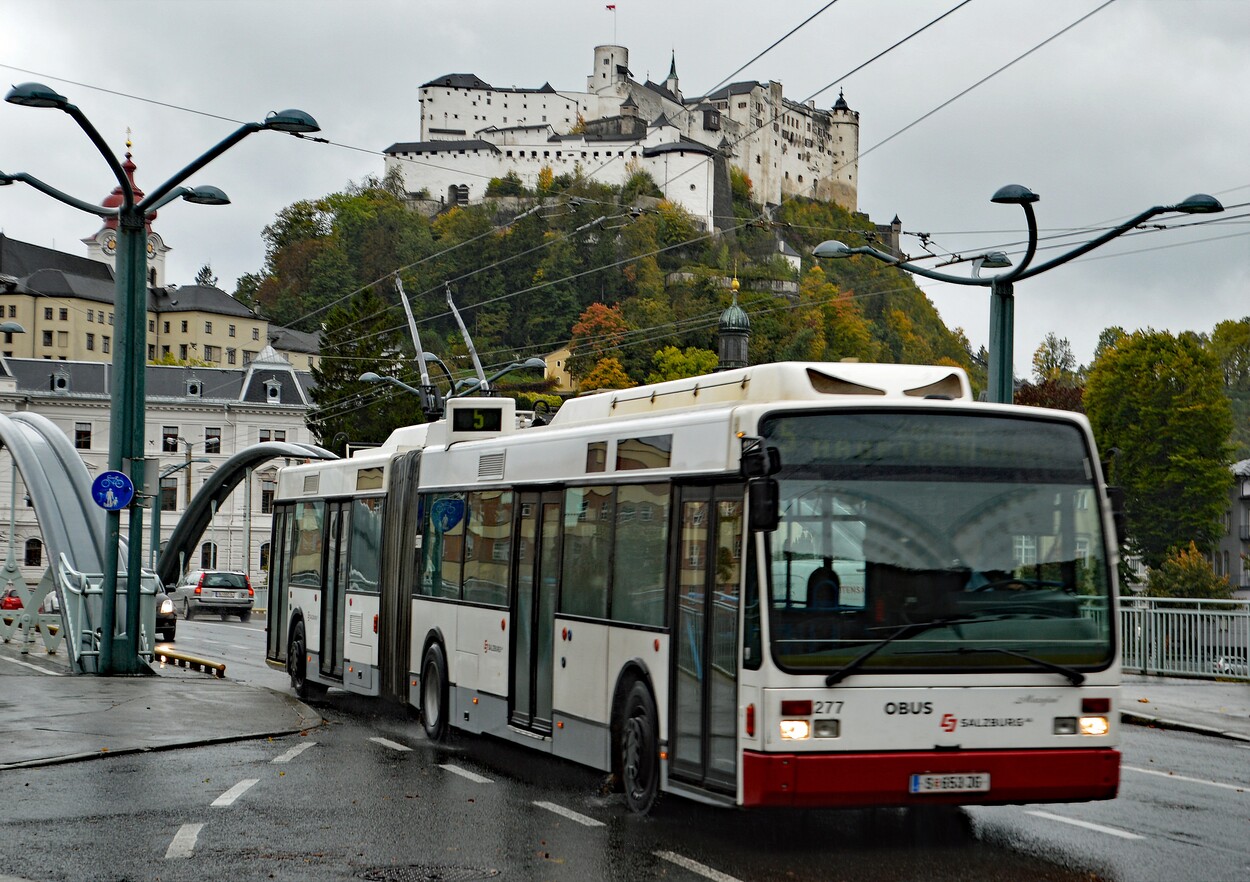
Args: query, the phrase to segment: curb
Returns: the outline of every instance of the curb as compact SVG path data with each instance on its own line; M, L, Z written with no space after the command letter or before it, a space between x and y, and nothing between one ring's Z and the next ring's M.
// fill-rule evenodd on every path
M1121 711L1121 722L1128 724L1168 730L1180 731L1250 743L1250 736L1236 732L1228 731L1193 723L1126 711Z
M194 669L204 673L210 673L224 680L226 667L225 663L212 661L170 650L159 650L154 652L153 662L170 663L190 669Z

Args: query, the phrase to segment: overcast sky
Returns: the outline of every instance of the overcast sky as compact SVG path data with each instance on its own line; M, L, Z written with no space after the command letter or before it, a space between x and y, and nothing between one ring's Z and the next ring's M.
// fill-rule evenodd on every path
M1163 219L1170 229L1131 236L1016 286L1015 371L1028 376L1032 352L1048 331L1070 340L1078 361L1089 362L1100 330L1109 326L1208 331L1220 320L1250 316L1250 3L1245 0L1117 0L927 118L922 117L1103 5L1103 0L972 0L932 28L847 77L854 68L943 13L960 0L839 0L732 79L781 82L791 100L815 99L830 107L840 90L860 117L859 209L883 224L898 214L906 231L928 233L935 253L971 255L996 247L1016 252L1023 237L1022 211L988 201L1001 184L1022 183L1042 196L1036 207L1042 237L1088 229L1086 237L1043 240L1074 245L1152 205L1173 204L1196 192L1214 193L1229 209L1198 228L1176 229L1195 218ZM418 86L447 73L474 73L493 85L584 90L595 44L627 45L635 78L662 81L674 50L684 95L705 94L827 2L618 0L614 14L602 2L487 0L337 0L0 0L0 81L45 81L81 108L120 155L130 129L139 187L151 190L234 129L238 122L261 119L270 110L297 106L316 116L330 145L267 132L251 136L190 180L225 189L234 203L221 208L172 203L154 224L169 246L167 280L186 285L209 262L224 289L263 264L262 228L284 207L383 172L383 148L419 137ZM91 144L65 114L0 103L0 171L29 173L81 199L100 201L116 184ZM20 185L0 189L0 229L10 237L79 254L100 221ZM950 328L962 327L975 347L988 342L988 295L985 290L919 281ZM904 237L903 250L923 254L918 238Z

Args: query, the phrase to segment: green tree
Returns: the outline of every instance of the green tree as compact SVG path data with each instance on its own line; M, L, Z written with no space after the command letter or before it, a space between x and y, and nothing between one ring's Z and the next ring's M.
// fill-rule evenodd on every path
M422 422L418 397L391 385L362 383L359 378L363 372L390 373L413 386L420 379L399 372L402 362L395 354L403 350L405 339L387 314L385 302L369 287L357 293L345 304L332 308L327 315L320 356L312 372L316 384L311 392L313 407L308 414L307 423L321 445L342 452L347 441L377 443L383 442L396 427Z
M1126 335L1104 350L1091 369L1083 401L1103 456L1114 452L1109 480L1124 487L1131 551L1140 554L1147 566L1159 568L1171 550L1193 541L1199 550L1208 553L1222 532L1222 519L1230 483L1227 440L1232 428L1231 412L1217 362L1196 337L1148 330Z
M199 286L217 288L218 278L212 271L211 265L205 263L197 273L195 279L195 284Z
M702 375L714 371L718 363L718 354L710 350L691 347L682 350L675 346L666 346L655 352L652 357L653 371L647 375L645 382L649 384Z
M1194 542L1190 542L1187 548L1177 549L1166 557L1158 568L1149 568L1146 595L1154 597L1211 599L1232 599L1232 588L1227 577L1217 575L1206 556L1201 553Z
M484 195L490 197L514 197L526 195L527 191L519 175L514 171L509 171L501 178L490 178Z

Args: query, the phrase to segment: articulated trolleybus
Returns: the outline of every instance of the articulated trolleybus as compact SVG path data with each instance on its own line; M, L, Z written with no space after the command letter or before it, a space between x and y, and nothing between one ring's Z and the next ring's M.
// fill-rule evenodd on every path
M1119 782L1116 546L1111 508L1088 423L1075 413L973 402L966 374L952 367L781 362L572 399L544 425L526 426L509 398L451 398L440 420L397 430L383 446L334 462L291 466L280 471L275 508L267 658L286 669L301 696L334 687L411 704L431 740L454 729L490 735L610 772L632 810L646 812L661 792L742 807L989 804L1110 799Z

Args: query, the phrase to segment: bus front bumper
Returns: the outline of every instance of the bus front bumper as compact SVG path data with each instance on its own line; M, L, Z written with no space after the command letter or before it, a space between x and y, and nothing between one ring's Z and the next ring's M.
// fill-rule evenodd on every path
M978 805L1082 801L1112 799L1117 795L1120 769L1120 751L1108 749L969 750L965 751L825 754L766 754L747 750L743 756L743 806L835 807L840 806L898 806L948 804ZM991 789L982 792L912 794L910 784L913 775L964 775L989 774Z

